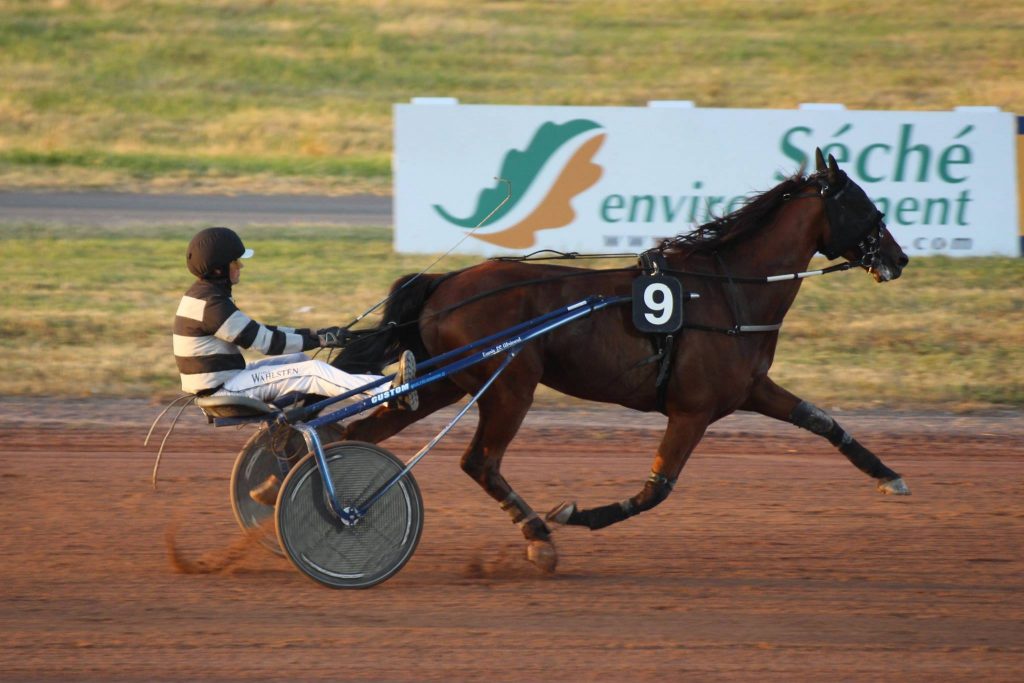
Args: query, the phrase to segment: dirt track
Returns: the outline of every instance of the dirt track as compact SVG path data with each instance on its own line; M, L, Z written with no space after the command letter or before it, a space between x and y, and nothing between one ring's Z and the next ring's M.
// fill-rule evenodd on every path
M205 427L197 413L171 438L158 493L148 487L154 452L140 445L157 407L144 402L36 402L0 399L0 487L3 509L0 677L5 680L700 680L1021 680L1024 659L1024 415L1012 413L967 417L947 415L839 414L840 422L904 476L915 494L906 500L885 497L825 442L791 427L748 416L729 418L713 428L688 465L674 495L656 510L600 532L564 528L556 534L561 564L555 577L542 576L522 560L523 542L505 515L458 469L458 456L473 427L461 426L415 470L426 504L426 527L416 555L394 579L367 591L330 591L259 547L250 547L230 569L210 574L176 574L168 559L164 532L176 524L178 546L190 558L216 558L241 538L228 505L227 484L234 455L250 432ZM535 410L506 460L504 471L521 495L541 511L567 498L589 505L621 500L637 491L648 470L662 420L606 406L567 411ZM442 424L448 415L421 424L384 444L406 459Z

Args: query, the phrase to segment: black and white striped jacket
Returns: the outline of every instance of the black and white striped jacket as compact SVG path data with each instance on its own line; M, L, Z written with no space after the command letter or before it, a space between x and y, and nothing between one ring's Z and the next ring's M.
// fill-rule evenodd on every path
M309 329L294 329L262 324L251 319L235 306L228 287L204 280L197 280L182 298L176 313L173 330L173 348L183 390L190 393L211 393L247 365L238 347L254 349L266 355L282 355L319 347L318 339Z

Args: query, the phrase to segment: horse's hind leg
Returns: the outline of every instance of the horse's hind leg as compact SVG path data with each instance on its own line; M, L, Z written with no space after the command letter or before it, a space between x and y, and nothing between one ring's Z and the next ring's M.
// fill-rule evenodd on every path
M909 495L910 491L901 477L887 466L873 453L855 439L825 411L783 389L766 376L756 383L747 401L740 409L754 411L773 418L791 423L826 438L861 471L876 479L878 490L883 493L897 495Z
M545 522L512 488L500 471L502 459L509 444L517 432L532 402L532 392L535 384L517 383L495 384L479 403L479 421L473 440L463 456L461 463L462 470L481 486L487 494L494 498L520 528L528 543L526 557L543 571L553 572L557 564L557 553L551 540L551 531Z
M560 524L585 526L593 530L606 527L653 508L668 497L683 467L705 431L710 420L709 415L685 413L670 416L669 423L658 449L650 475L639 493L624 501L586 510L578 509L575 503L564 503L548 513L547 519Z

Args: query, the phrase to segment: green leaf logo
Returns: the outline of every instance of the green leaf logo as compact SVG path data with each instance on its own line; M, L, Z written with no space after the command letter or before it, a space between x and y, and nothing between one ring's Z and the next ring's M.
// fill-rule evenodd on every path
M507 151L498 176L510 180L514 193L513 198L494 214L490 221L496 222L515 207L527 192L549 159L564 145L577 136L602 126L592 120L577 119L561 124L547 122L541 125L524 151L514 149ZM506 190L503 184L497 183L493 187L480 191L474 213L464 218L455 217L438 204L433 205L434 210L449 223L465 228L475 228L506 197Z

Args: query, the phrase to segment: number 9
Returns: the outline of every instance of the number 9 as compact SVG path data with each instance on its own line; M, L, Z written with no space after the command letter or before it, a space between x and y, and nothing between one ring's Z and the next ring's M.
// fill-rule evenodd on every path
M671 289L665 283L650 283L644 290L643 295L644 304L651 312L644 312L644 318L653 325L662 325L668 321L672 315L674 307L674 301Z

